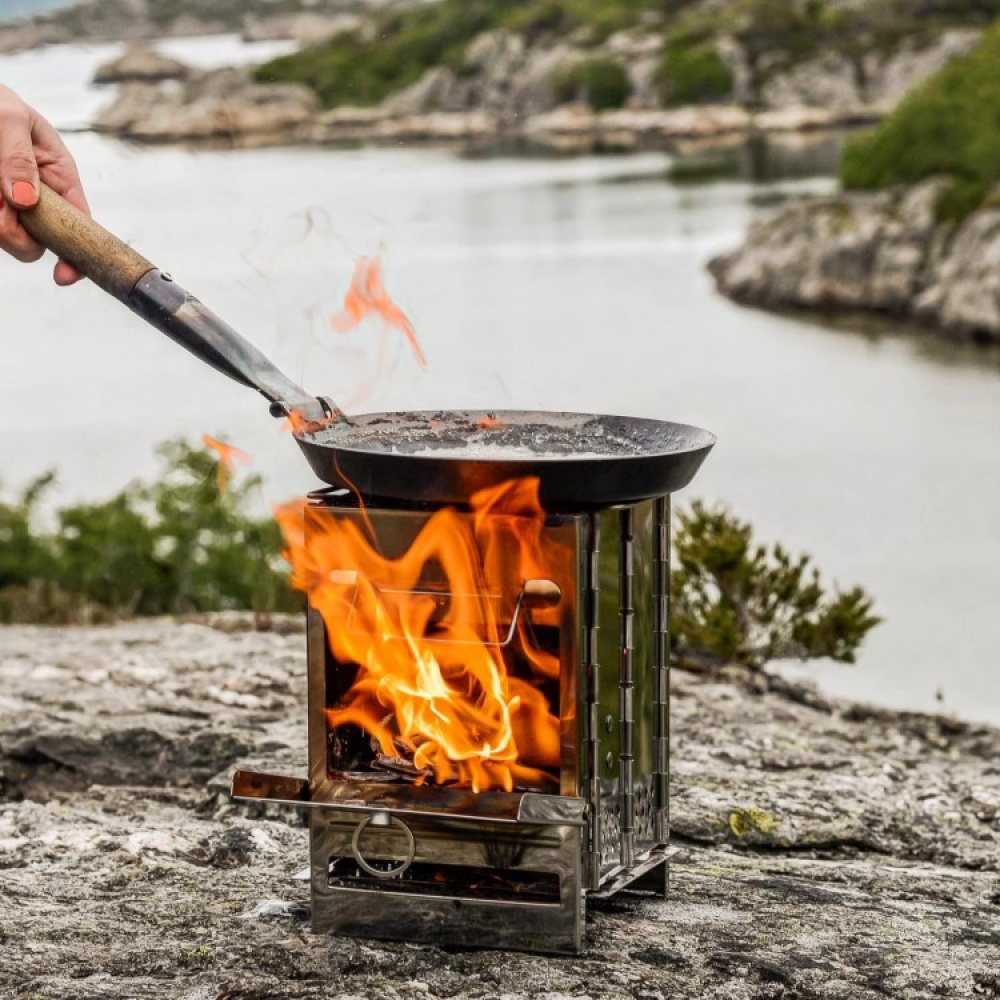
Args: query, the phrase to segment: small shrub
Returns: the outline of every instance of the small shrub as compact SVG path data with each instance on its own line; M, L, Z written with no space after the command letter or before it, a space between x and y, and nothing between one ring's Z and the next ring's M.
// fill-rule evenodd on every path
M956 178L939 195L935 205L935 214L938 221L960 222L985 203L988 187L982 181Z
M178 441L160 448L164 472L152 485L133 484L106 502L74 505L58 512L56 532L39 530L38 504L55 478L50 474L33 483L14 504L0 504L0 621L89 622L121 617L247 608L260 611L295 610L300 604L286 586L287 571L280 559L280 530L271 517L257 518L247 513L248 504L260 481L253 475L219 493L217 457Z
M584 101L596 110L622 108L631 94L631 85L626 71L620 63L612 59L595 57L575 63L556 72L553 81L557 100L564 103L568 101Z
M667 43L658 76L665 103L675 105L704 103L723 100L732 93L733 79L731 71L721 58L714 43L710 40L692 43L680 40Z
M726 512L695 502L689 512L681 514L675 542L676 565L672 579L674 613L671 628L674 657L683 664L702 667L738 663L757 669L774 658L827 658L851 664L864 637L880 621L873 613L873 600L859 587L828 596L808 556L792 557L780 544L769 547L755 543L751 526Z

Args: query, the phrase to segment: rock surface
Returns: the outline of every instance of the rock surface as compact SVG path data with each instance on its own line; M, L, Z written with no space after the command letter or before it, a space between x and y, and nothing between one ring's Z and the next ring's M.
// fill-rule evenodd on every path
M327 14L303 12L295 14L264 16L249 15L245 18L241 35L244 40L250 42L281 40L290 40L303 47L321 44L339 34L357 29L363 21L353 13Z
M0 53L19 51L52 44L130 41L148 41L168 37L189 37L241 32L250 40L289 38L308 45L327 38L364 13L406 3L411 0L235 0L77 0L52 11L29 18L0 23ZM4 5L0 3L0 16L5 15Z
M744 244L734 252L715 258L708 266L722 292L739 301L765 306L871 310L920 319L951 338L981 342L1000 342L1000 208L986 208L974 213L959 226L935 220L935 203L948 180L935 177L911 188L880 192L858 192L797 202L782 208L753 225Z
M137 141L160 144L224 140L235 143L397 144L401 142L469 146L515 146L573 154L610 149L625 151L659 148L684 139L723 140L759 132L803 132L834 129L868 120L864 108L840 112L805 107L752 114L737 105L709 105L670 109L631 108L596 112L584 104L553 106L540 76L525 76L525 87L512 96L513 104L482 102L462 89L452 71L444 68L429 72L420 82L378 107L344 107L322 112L310 90L297 85L253 84L247 70L190 71L182 83L127 82L93 123L94 130Z
M227 774L244 763L281 770L305 766L305 672L303 635L241 632L233 615L216 628L159 620L91 630L7 628L0 636L0 996L54 1000L270 1000L278 998L597 998L747 1000L994 998L1000 996L1000 732L941 718L889 713L825 700L760 677L750 686L737 675L707 681L675 673L672 823L682 853L673 869L669 901L621 898L590 910L587 955L571 960L505 953L469 952L313 936L308 929L308 884L295 877L307 863L307 842L299 817L281 811L253 813L227 802Z
M131 83L122 87L114 101L100 113L93 125L95 131L115 134L134 141L153 143L224 141L235 144L298 142L319 111L316 97L307 87L291 84L254 84L247 69L223 69L204 72L191 72L183 81L164 84Z
M190 68L182 62L160 53L145 45L135 44L128 47L123 55L99 66L95 73L94 82L98 84L127 83L157 83L162 81L183 79L191 74Z
M885 113L892 109L915 84L937 72L950 60L971 50L981 40L982 32L972 29L945 30L931 45L918 46L906 39L894 52L872 51L853 61L836 52L825 52L780 72L775 72L761 88L760 99L767 108L777 110L802 107L819 107L843 113L864 107L871 114Z

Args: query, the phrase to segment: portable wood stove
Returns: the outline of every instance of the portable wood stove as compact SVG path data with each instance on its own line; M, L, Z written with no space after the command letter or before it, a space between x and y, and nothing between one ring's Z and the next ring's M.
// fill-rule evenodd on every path
M509 636L498 638L491 610L490 640L515 676L523 668L516 641L527 626L546 632L558 655L554 675L530 689L535 700L542 692L556 721L558 747L524 788L508 780L509 791L470 791L466 783L432 782L414 758L395 760L384 737L374 749L372 734L329 722L357 664L335 662L322 619L309 612L309 781L239 772L233 780L235 798L296 803L311 808L313 922L316 929L368 936L564 952L581 950L584 900L630 887L665 893L668 832L668 620L669 494L688 484L715 443L714 435L697 427L648 419L583 413L435 411L346 416L331 400L307 392L165 273L43 184L37 206L20 217L31 236L201 360L268 399L272 415L288 417L297 443L320 480L336 487L351 486L366 498L393 497L397 504L369 504L380 545L413 538L429 511L397 502L465 502L474 492L528 476L536 479L548 517L543 530L571 544L574 558L566 580L524 579L506 611ZM343 494L327 493L313 497L312 522L362 516ZM428 582L419 600L454 598Z
M388 758L359 726L330 724L329 714L353 683L359 667L335 659L322 616L308 610L309 781L240 771L233 780L234 799L293 803L310 808L312 928L355 936L558 953L581 952L586 899L606 897L625 889L665 895L668 877L669 807L669 664L668 653L670 496L625 507L547 515L544 526L546 539L571 551L565 579L525 580L518 596L498 612L505 626L498 645L513 674L526 671L516 644L524 630L558 657L558 677L540 684L559 721L559 762L537 787L475 792L466 787L437 786L406 760ZM330 490L312 495L305 530L318 529L326 518L369 519L385 555L395 559L407 549L432 513L425 507L380 504L362 512L350 492ZM448 603L438 580L423 580L421 594Z

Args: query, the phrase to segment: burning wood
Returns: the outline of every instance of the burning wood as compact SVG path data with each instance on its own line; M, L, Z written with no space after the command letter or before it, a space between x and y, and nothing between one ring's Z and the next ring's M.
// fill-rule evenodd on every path
M373 768L389 772L395 775L421 783L431 778L434 773L429 769L421 769L416 767L411 760L400 757L393 757L378 753L373 763Z

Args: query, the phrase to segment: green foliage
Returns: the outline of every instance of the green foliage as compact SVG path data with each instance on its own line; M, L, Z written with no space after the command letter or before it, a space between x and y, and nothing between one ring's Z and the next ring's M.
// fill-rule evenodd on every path
M553 84L557 97L561 102L580 101L587 103L596 110L620 108L624 105L631 93L631 85L626 71L619 61L607 58L593 58L570 64L554 73Z
M254 77L259 81L300 82L312 87L326 107L341 105L372 105L419 80L427 69L441 65L460 69L468 42L495 23L496 9L491 0L441 0L433 3L383 14L373 32L358 32L337 36L326 44L277 59L258 68ZM511 6L517 8L525 5L519 0L512 0Z
M439 0L382 14L376 20L374 30L339 36L324 45L276 59L258 68L254 77L261 82L302 82L314 89L326 107L375 104L418 80L429 67L447 66L461 73L468 44L482 32L503 28L522 32L530 41L586 28L592 42L601 41L614 31L636 24L643 12L662 10L664 0L507 0L501 4L490 0Z
M842 159L841 180L846 188L882 188L898 184L913 183L939 173L953 176L956 182L944 193L937 209L943 218L961 218L979 206L1000 178L1000 23L996 24L973 51L953 61L917 88L875 129L848 142Z
M48 473L30 484L13 504L0 503L0 590L25 587L33 580L50 578L53 570L52 552L34 535L33 526L38 506L46 491L54 481L54 474Z
M521 33L530 45L569 39L577 46L597 46L617 31L643 25L645 30L664 33L664 59L660 75L668 100L674 103L721 99L732 91L730 72L718 56L714 43L722 35L734 37L747 52L751 92L756 96L770 77L824 51L835 51L850 61L860 82L864 79L866 54L893 51L905 40L918 46L935 40L945 28L957 25L981 25L1000 14L1000 0L886 0L851 7L825 0L725 0L711 5L688 0L438 0L377 13L365 27L317 47L274 60L257 69L257 80L306 83L317 93L326 107L375 104L418 80L431 67L446 66L461 74L468 71L464 58L469 44L482 32L505 29ZM170 0L174 5L192 0Z
M152 485L133 484L105 503L76 505L58 512L55 532L39 530L39 504L53 481L51 473L33 483L13 504L0 504L0 622L94 622L129 616L241 609L292 611L299 607L299 597L288 588L279 526L272 518L256 519L245 511L259 480L252 476L219 492L216 456L176 441L160 448L164 472ZM780 546L755 545L751 527L722 510L711 510L697 502L680 516L675 541L672 637L674 656L682 663L701 666L739 662L755 668L776 657L827 657L849 663L866 634L877 624L870 599L859 587L828 597L808 556L793 558Z
M0 505L0 621L72 621L243 608L265 611L295 609L299 603L286 586L286 573L280 559L281 533L272 518L256 519L245 512L252 494L260 485L253 476L220 492L216 456L175 441L160 448L164 472L152 485L134 484L104 503L74 505L57 513L57 531L50 533L39 530L38 504L53 480L51 474L35 482L13 505Z
M714 42L707 40L693 40L683 35L667 41L658 74L658 78L666 103L676 105L691 104L723 100L731 94L733 86L732 73L719 55Z
M864 637L880 620L872 614L873 601L860 587L828 596L808 556L792 557L783 547L755 544L751 526L726 512L695 502L689 512L681 514L675 544L676 566L672 580L673 593L672 642L675 657L682 662L703 667L737 662L757 669L771 659L827 657L851 664Z

